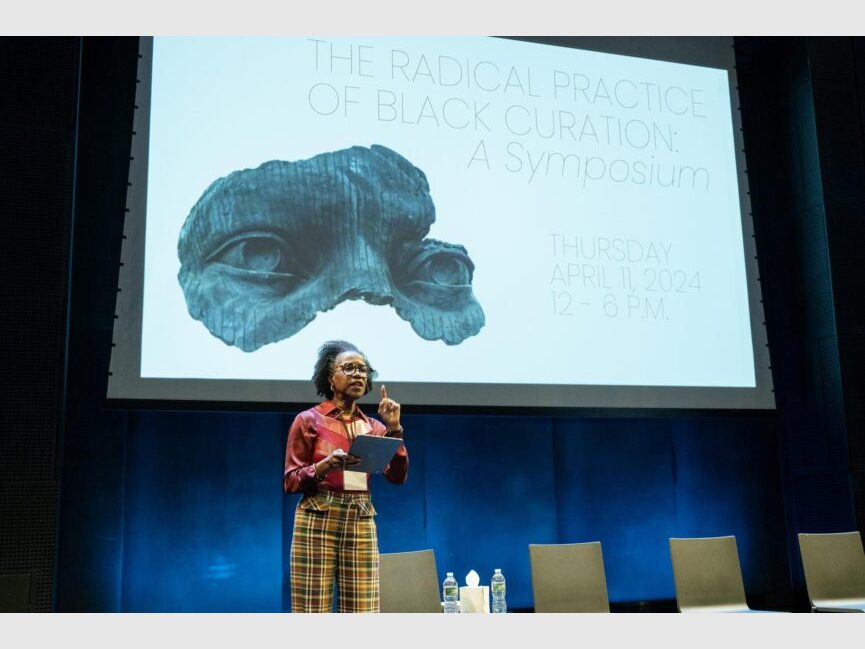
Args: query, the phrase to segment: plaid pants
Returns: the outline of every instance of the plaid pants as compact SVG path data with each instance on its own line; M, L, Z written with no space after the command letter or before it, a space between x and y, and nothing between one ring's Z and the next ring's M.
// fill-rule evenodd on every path
M374 516L375 512L368 493L347 493L325 492L301 499L296 509L290 559L292 612L332 612L335 576L339 593L338 612L379 612L379 554Z

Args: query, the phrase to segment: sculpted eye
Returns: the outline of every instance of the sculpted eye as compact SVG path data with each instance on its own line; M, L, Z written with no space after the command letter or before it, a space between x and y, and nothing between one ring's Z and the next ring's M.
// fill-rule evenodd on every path
M470 284L472 269L468 266L472 263L466 257L448 252L438 252L427 255L414 269L415 281L427 281L435 284L455 286Z
M472 292L472 281L475 267L464 246L425 238L422 242L406 242L391 253L390 269L397 291L395 305L398 314L411 323L414 331L425 340L441 340L448 345L460 344L465 338L476 334L484 326L484 315Z
M420 250L416 250L403 257L403 262L394 270L400 284L407 284L415 282L444 287L456 287L467 286L471 284L474 269L474 265L463 247L429 239L424 241Z
M238 270L259 274L289 275L296 274L298 270L288 246L282 237L272 233L260 231L261 232L247 232L233 237L221 245L207 260L224 264Z

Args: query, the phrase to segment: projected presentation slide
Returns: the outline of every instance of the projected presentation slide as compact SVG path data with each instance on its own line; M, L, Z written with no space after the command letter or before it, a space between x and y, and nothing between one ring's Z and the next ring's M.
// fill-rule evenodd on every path
M757 389L753 312L755 282L749 287L730 81L725 69L494 38L261 38L168 37L153 39L140 335L140 378L308 383L318 346L328 339L348 339L365 351L387 385L439 385L502 386L613 386Z

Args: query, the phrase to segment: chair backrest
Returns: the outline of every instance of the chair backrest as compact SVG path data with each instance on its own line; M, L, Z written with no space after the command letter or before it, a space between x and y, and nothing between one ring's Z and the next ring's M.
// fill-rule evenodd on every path
M442 611L439 593L438 577L433 549L419 551L384 554L380 554L380 609L382 613L430 613Z
M588 543L542 545L530 543L529 550L535 613L578 612L610 612L601 545L599 541Z
M854 531L845 533L815 534L800 533L798 536L808 595L813 607L823 607L842 606L846 603L852 602L865 603L865 552L860 534Z
M677 605L680 612L699 611L727 611L748 609L736 544L735 536L703 538L669 538L669 544L673 568Z

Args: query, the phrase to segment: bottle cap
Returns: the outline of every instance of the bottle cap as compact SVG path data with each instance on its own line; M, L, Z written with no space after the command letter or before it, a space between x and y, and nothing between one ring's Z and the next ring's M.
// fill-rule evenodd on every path
M447 572L446 575L448 577L452 577L453 575L453 573L451 572Z

